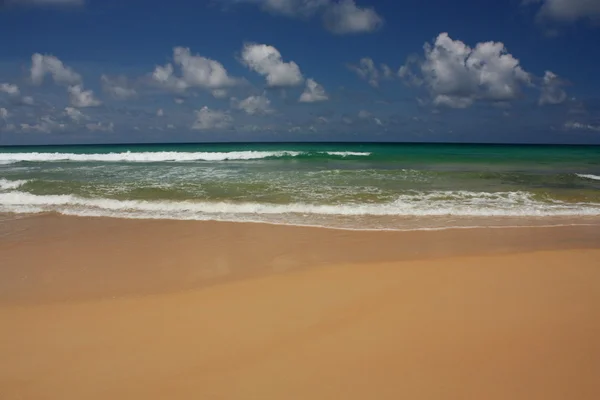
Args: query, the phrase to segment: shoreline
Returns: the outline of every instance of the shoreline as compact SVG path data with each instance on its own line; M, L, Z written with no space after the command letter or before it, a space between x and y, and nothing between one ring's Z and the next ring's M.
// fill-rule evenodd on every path
M188 290L248 278L331 265L411 261L425 259L442 259L452 257L492 255L554 250L593 249L600 248L600 225L583 226L453 229L406 231L366 231L252 223L204 221L147 220L64 216L49 214L4 222L0 238L0 253L7 267L0 269L0 303L38 303L141 295Z
M367 216L372 219L383 218L392 218L422 222L449 218L455 221L464 221L462 225L422 226L389 228L385 227L373 228L358 228L345 226L323 225L318 224L253 220L234 220L175 218L108 215L88 215L66 214L55 211L44 211L40 212L24 213L0 212L0 221L8 223L13 220L48 218L54 217L76 219L132 221L151 221L197 223L244 224L287 227L294 228L319 229L338 231L363 232L404 232L439 231L469 229L512 229L545 228L580 227L600 227L600 215L555 215L533 216L458 216L446 215L404 216L400 217L394 216ZM480 221L480 224L469 224L471 221Z

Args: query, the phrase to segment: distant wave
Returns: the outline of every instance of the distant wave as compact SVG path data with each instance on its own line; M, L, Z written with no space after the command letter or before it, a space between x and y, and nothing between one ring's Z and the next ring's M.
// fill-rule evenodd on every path
M600 216L600 204L590 203L582 203L574 204L556 201L549 203L537 201L528 192L502 192L498 193L454 191L417 192L401 195L393 202L378 204L374 203L326 205L298 203L278 204L249 202L245 203L197 201L157 201L121 200L102 198L87 198L70 195L37 195L20 191L0 192L0 212L26 213L45 212L57 212L70 215L119 217L124 218L212 220L243 221L260 221L267 217L273 222L273 216L280 216L283 223L287 214L306 217L308 222L312 217L325 216L503 216L524 217L561 216Z
M255 160L259 159L303 157L320 156L345 157L356 156L363 157L372 154L368 152L341 152L329 151L311 152L289 151L242 151L220 152L132 152L87 154L34 152L30 153L0 153L0 164L5 164L17 162L55 162L64 161L87 162L169 162L212 161Z
M600 176L589 174L576 174L577 176L581 178L595 180L599 180L600 182Z
M18 188L28 182L25 180L15 180L13 181L0 178L0 190L13 190Z

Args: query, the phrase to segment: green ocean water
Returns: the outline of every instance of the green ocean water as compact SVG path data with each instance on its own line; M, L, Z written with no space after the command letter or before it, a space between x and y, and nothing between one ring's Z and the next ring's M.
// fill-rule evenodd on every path
M463 223L467 219L487 218L496 222L522 220L590 219L600 216L600 146L483 145L449 144L291 143L237 144L183 144L12 147L0 148L0 213L11 215L52 212L74 215L143 218L250 221L371 229L399 229L423 226L432 227Z

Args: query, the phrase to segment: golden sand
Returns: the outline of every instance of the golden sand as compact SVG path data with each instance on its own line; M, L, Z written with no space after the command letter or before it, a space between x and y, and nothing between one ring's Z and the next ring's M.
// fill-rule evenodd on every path
M542 229L489 229L430 232L354 232L261 225L43 217L14 226L16 234L0 240L0 399L457 399L508 400L599 399L600 393L600 235L597 227Z

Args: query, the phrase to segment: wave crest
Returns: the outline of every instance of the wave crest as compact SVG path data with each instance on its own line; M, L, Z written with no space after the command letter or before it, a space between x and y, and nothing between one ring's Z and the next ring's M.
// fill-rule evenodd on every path
M0 190L13 190L18 188L22 186L29 181L25 180L15 180L13 181L1 178L0 179Z
M309 152L281 150L283 151L242 151L220 152L176 152L172 151L160 152L131 152L86 154L70 153L50 153L42 152L20 153L0 153L0 164L6 164L18 162L58 162L63 161L86 162L142 162L146 163L155 162L179 162L202 161L224 161L269 159L318 156L349 157L354 156L361 157L370 156L370 152L339 152L331 151Z
M501 192L497 193L458 191L415 192L401 195L393 202L330 205L298 203L287 204L192 201L158 201L120 200L105 198L87 198L70 195L39 195L18 191L0 193L0 212L24 213L39 212L57 212L70 215L119 217L124 218L214 220L244 221L251 220L261 220L261 216L279 216L285 219L285 215L316 216L494 216L536 217L545 216L600 216L600 204L590 203L541 202L533 198L532 194L525 192Z
M589 174L576 174L577 176L581 178L593 180L597 180L600 181L600 176Z

